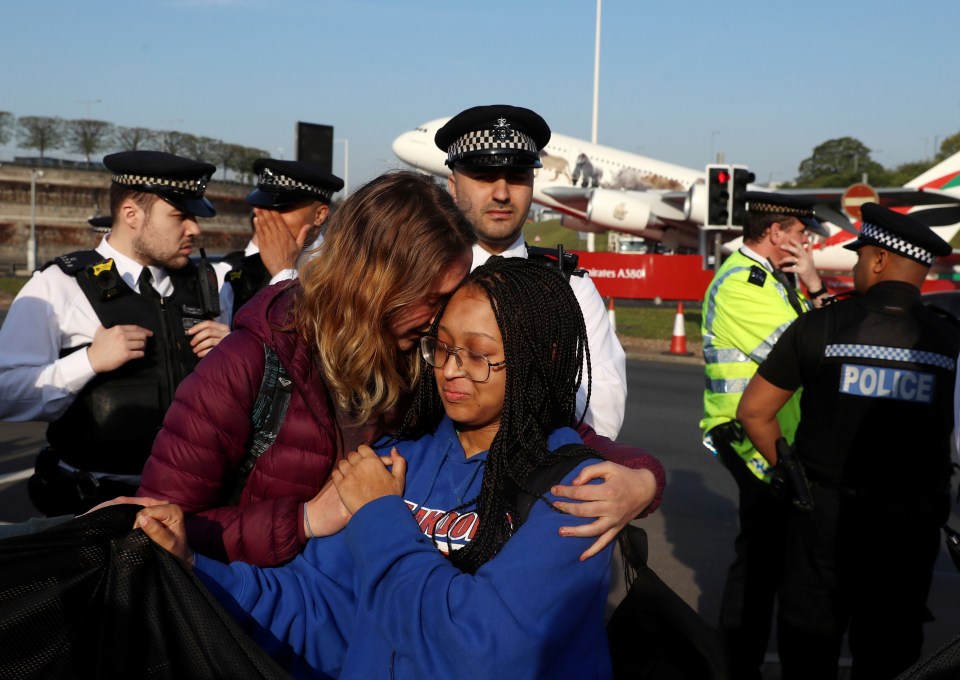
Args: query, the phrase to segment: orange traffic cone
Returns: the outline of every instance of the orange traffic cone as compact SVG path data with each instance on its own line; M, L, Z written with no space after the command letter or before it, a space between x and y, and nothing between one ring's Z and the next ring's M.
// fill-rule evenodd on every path
M608 304L608 319L614 333L616 333L617 327L616 321L616 317L614 305L614 299L610 296Z
M685 334L683 304L678 301L677 311L675 317L673 330L670 349L666 354L686 356L692 356L693 353L687 351Z

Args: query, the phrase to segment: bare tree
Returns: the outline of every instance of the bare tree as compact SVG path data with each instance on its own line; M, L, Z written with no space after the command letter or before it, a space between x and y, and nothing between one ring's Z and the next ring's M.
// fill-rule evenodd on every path
M90 165L91 156L112 147L114 126L110 122L89 119L65 120L66 139L69 151L85 155L86 166Z
M253 176L253 164L256 159L269 157L269 153L263 150L254 148L241 146L237 145L233 158L231 167L237 174L242 182L249 182Z
M191 158L200 161L211 162L217 159L216 146L221 143L220 141L209 137L190 135L185 135L184 144L184 153Z
M120 151L134 151L153 148L157 142L157 133L146 128L138 127L127 127L117 126L115 133L115 148Z
M214 163L222 172L222 179L227 180L227 171L233 169L234 158L239 148L237 145L231 144L219 140L215 140L208 148L209 158L210 162Z
M61 148L64 142L65 134L63 118L58 117L32 116L18 118L18 144L21 148L38 150L42 161L47 150Z
M12 113L4 111L0 111L0 145L7 144L11 138L15 122L15 118Z
M162 131L156 134L160 151L173 154L181 154L189 145L188 137L193 136L176 131Z

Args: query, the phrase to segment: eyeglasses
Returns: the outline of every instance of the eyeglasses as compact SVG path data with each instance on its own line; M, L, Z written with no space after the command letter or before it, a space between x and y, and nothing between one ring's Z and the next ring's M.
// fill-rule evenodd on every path
M505 361L493 363L485 356L465 348L449 345L431 336L424 336L420 343L422 356L428 365L435 368L443 368L451 356L455 357L456 363L461 375L475 382L484 382L489 379L491 368L505 365Z

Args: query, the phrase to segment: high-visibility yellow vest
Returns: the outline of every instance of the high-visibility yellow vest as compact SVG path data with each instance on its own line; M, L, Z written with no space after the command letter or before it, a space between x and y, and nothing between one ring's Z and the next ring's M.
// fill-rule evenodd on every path
M735 420L738 405L746 386L783 332L798 316L788 299L786 290L762 264L739 251L730 256L719 269L708 288L702 307L702 330L706 380L704 396L704 417L700 424L707 444L709 431L720 424ZM733 448L744 460L750 470L761 480L769 481L770 465L745 437L743 442L733 444ZM798 390L777 414L783 436L792 443L800 418L799 404L801 391ZM800 296L802 303L809 308L809 302Z

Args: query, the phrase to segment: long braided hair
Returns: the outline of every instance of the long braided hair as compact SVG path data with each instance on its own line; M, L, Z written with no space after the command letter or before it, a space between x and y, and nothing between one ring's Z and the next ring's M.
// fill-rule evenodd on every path
M451 510L447 514L475 505L479 518L479 529L473 540L461 550L448 551L450 561L469 574L494 557L513 532L510 516L515 514L516 489L523 489L525 481L536 467L554 464L562 456L547 449L548 436L556 427L577 425L576 395L586 368L588 404L590 389L589 349L586 330L579 304L568 282L558 270L520 258L492 257L463 281L459 288L471 288L486 295L492 307L504 345L506 379L504 403L499 428L489 450L479 496ZM434 430L444 414L433 371L425 366L415 400L400 437L416 437ZM436 333L442 310L430 331Z

